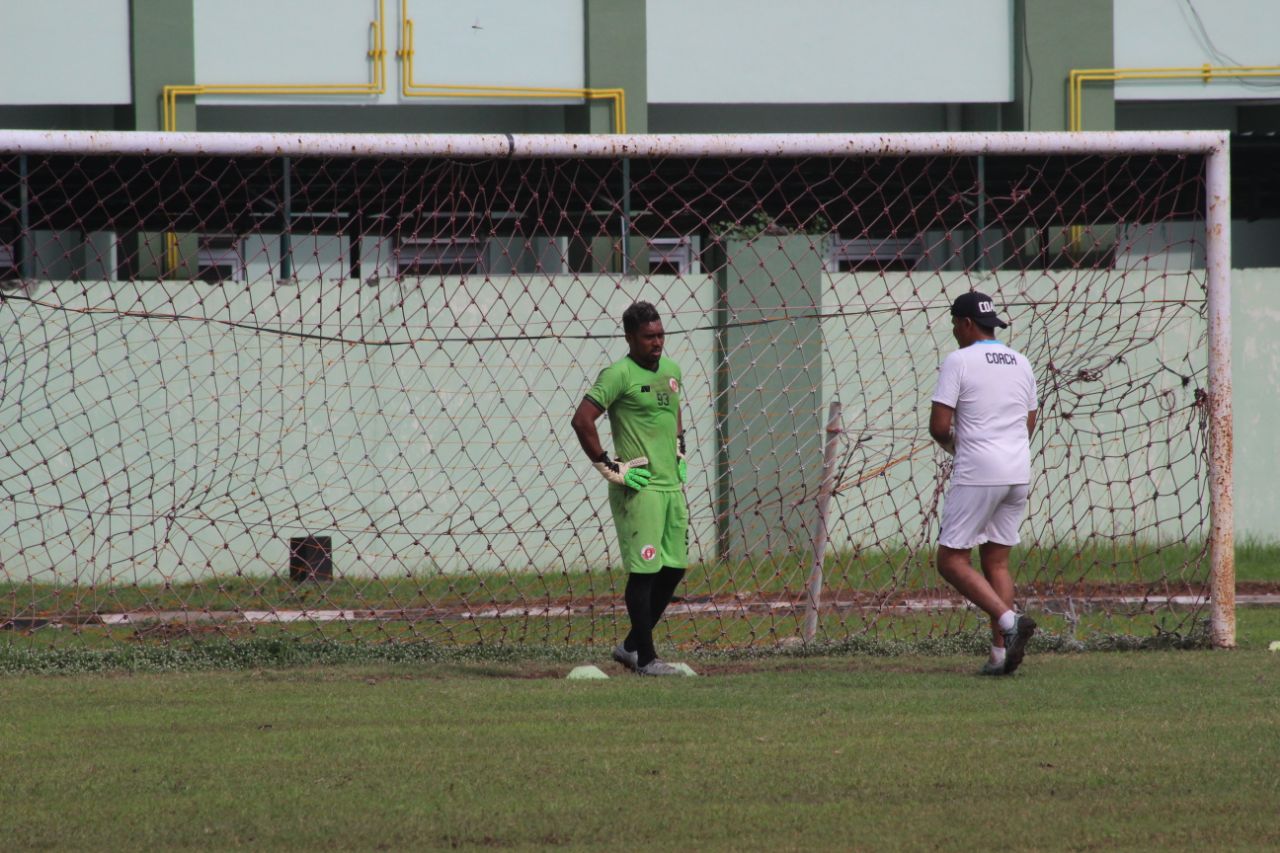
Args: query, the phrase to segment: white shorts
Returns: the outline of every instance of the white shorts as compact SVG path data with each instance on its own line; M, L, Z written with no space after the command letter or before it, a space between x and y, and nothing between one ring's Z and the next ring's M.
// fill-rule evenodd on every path
M953 485L947 493L942 512L939 544L952 549L967 550L988 542L1010 546L1019 544L1018 529L1025 515L1028 501L1029 485Z

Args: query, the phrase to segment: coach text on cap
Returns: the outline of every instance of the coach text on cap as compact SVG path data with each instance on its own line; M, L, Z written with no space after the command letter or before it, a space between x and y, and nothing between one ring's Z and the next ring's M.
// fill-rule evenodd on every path
M971 318L981 325L990 328L1006 328L1008 324L997 316L991 296L977 291L973 291L962 294L956 298L951 307L951 316L961 318Z

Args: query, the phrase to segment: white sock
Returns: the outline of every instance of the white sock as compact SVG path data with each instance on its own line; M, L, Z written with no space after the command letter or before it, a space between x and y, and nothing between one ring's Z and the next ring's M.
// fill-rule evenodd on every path
M1012 610L1006 610L999 618L997 624L1001 631L1007 631L1011 630L1016 626L1017 620L1016 613Z
M998 665L1003 663L1006 655L1006 651L1004 647L999 647L992 645L990 653L990 661L994 664Z

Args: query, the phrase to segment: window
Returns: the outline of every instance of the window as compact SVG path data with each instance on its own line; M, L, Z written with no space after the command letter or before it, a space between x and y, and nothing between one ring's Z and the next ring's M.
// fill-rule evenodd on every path
M689 237L656 237L648 240L649 268L650 274L665 275L686 275L692 270L692 245Z
M403 238L396 249L396 272L399 277L465 275L487 272L486 242L478 238Z
M16 280L21 277L17 262L16 240L8 233L0 231L0 281Z
M201 235L198 242L196 280L215 284L228 281L242 281L246 279L245 266L241 242L235 236L225 235Z
M865 270L878 271L904 271L914 269L924 257L920 236L910 238L860 238L842 239L834 238L830 241L825 263L828 272L849 272Z
M1057 270L1089 268L1114 269L1116 265L1116 233L1114 229L1094 223L1086 227L1058 227L1036 230L1024 229L1021 247L1022 261L1027 268Z

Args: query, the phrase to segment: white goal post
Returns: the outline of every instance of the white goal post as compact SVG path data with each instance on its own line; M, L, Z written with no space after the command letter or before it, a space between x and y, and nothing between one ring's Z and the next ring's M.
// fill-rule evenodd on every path
M644 291L625 283L648 275L647 262L637 263L636 252L644 252L641 221L633 215L630 197L606 202L585 191L578 198L567 183L540 189L534 180L512 181L511 186L543 205L534 211L531 203L528 209L501 214L508 217L504 224L492 211L476 213L489 200L469 196L456 202L456 209L465 212L453 215L439 230L415 232L396 243L372 239L373 230L354 234L337 260L319 261L322 252L313 249L301 250L306 234L345 233L351 212L339 210L346 201L337 195L324 207L317 202L309 209L290 210L286 200L283 235L263 224L281 214L265 207L261 211L252 207L261 200L252 191L258 164L278 161L285 163L283 183L285 199L291 199L290 193L299 190L300 178L291 177L288 164L304 161L323 164L320 170L334 173L333 187L360 186L363 179L343 175L343 165L347 161L438 163L442 170L463 169L483 162L493 175L502 175L505 167L534 162L611 163L609 181L628 183L632 163L643 161L651 165L652 180L666 184L657 185L649 199L682 199L665 212L650 214L650 220L662 219L651 228L655 270L672 240L680 240L682 255L679 264L669 264L680 281L705 276L710 282L717 257L723 259L724 247L717 244L724 234L744 234L747 245L764 235L783 241L786 234L804 234L814 254L814 280L829 281L847 273L831 269L832 257L854 269L846 275L856 276L860 256L852 251L880 238L867 238L865 234L884 234L881 255L875 254L876 245L868 246L867 262L874 262L881 278L903 275L904 288L910 293L897 304L897 317L903 316L903 305L929 306L935 294L961 286L970 272L986 271L989 258L994 257L982 230L986 227L985 212L989 199L931 199L941 211L952 205L964 209L963 220L977 235L955 232L929 221L926 225L940 234L936 241L924 247L924 241L909 233L900 235L898 222L867 228L864 233L852 228L841 252L831 253L829 239L840 234L842 223L829 221L832 215L819 200L801 203L785 196L786 188L774 183L778 179L766 166L757 175L738 175L733 171L734 163L750 162L758 165L816 159L821 162L866 161L884 165L923 158L942 164L975 157L979 173L986 166L983 158L1098 158L1149 156L1203 158L1203 170L1193 181L1202 183L1203 208L1198 214L1203 224L1203 270L1205 288L1206 392L1200 411L1206 421L1207 440L1204 491L1208 494L1209 510L1207 529L1202 534L1207 548L1210 639L1216 647L1235 646L1235 577L1234 576L1232 449L1232 400L1231 401L1230 229L1229 142L1227 133L1202 131L1061 133L746 134L614 135L512 135L512 134L482 134L482 135L286 134L239 134L239 133L142 133L113 131L0 131L0 193L5 206L0 207L0 260L6 260L13 273L0 282L0 294L11 300L11 305L27 299L25 304L39 308L42 317L73 313L92 316L96 312L114 313L114 317L153 315L167 320L189 319L192 308L174 309L174 294L168 291L136 299L143 308L118 302L118 294L112 294L110 304L103 302L97 292L91 295L86 284L82 293L69 294L70 288L60 281L56 298L36 285L54 279L80 280L91 277L80 268L72 275L60 273L67 265L63 262L74 254L87 258L94 234L107 233L114 217L136 217L142 242L148 234L163 235L164 247L152 254L176 257L182 250L178 234L194 235L199 229L177 212L172 219L159 222L150 209L156 202L150 196L93 199L95 213L81 221L70 207L77 193L63 189L57 175L35 181L29 160L44 159L67 167L67 181L94 181L97 173L116 179L115 162L144 163L136 170L145 176L151 167L147 164L167 164L155 170L153 180L160 194L170 191L194 207L209 188L228 187L240 195L218 202L219 228L209 227L209 234L224 234L227 223L235 223L244 232L226 239L225 255L236 262L225 266L235 268L234 275L213 268L200 272L193 263L189 269L174 263L160 265L159 272L151 273L137 263L125 276L130 282L151 279L195 286L225 280L228 288L233 277L246 299L256 300L259 306L270 300L274 305L284 304L276 291L281 285L297 283L298 279L311 273L298 272L309 262L319 270L314 277L319 284L331 275L352 276L355 269L361 270L360 277L372 289L389 277L404 277L395 271L396 258L413 253L413 275L437 276L441 289L463 287L466 298L459 300L457 294L443 294L441 305L449 311L456 329L466 317L478 318L455 337L435 344L438 349L482 346L484 342L502 342L510 338L554 337L561 340L597 341L604 334L599 330L616 325L614 302L601 297L599 305L584 305L582 316L573 318L574 323L554 325L550 321L537 333L522 325L515 315L526 309L507 307L508 316L497 320L497 309L484 302L495 288L491 284L492 268L510 269L526 283L531 277L564 275L567 279L579 274L570 261L563 228L580 228L568 240L577 244L574 263L580 254L589 262L599 242L610 244L605 253L613 251L617 258L597 262L604 279L619 293ZM825 314L822 293L808 293L809 303L801 305L794 338L750 343L750 326L775 322L776 316L765 311L756 321L726 324L723 319L738 309L721 301L709 310L699 302L699 310L708 310L707 322L694 322L696 311L688 307L690 336L705 335L706 346L714 346L717 354L732 351L737 346L755 347L741 369L745 377L764 369L758 362L763 354L784 347L789 353L824 352L827 359L837 358L825 343L813 343L822 337L821 322L853 312L853 308L842 302ZM12 517L0 515L0 528L6 527L13 535L6 539L6 529L0 529L0 545L10 553L0 553L0 580L15 586L44 577L59 578L57 568L35 563L24 569L13 555L43 552L50 563L61 559L58 555L76 555L76 547L49 544L56 538L78 536L77 530L92 531L87 535L96 542L120 542L125 534L113 532L110 535L77 519L67 521L65 528L45 528L56 522L35 520L26 510L14 509ZM708 442L703 461L707 470L728 471L724 456L733 437L716 433L735 414L715 389L736 386L739 375L721 376L726 372L723 360L706 371L707 403L713 408L725 407L724 411L717 410L715 427L706 427ZM739 519L757 512L762 503L745 508L736 502L736 490L746 487L737 480L729 486L712 483L707 489L709 535L718 542L730 540L733 534L725 530ZM400 347L412 353L422 340L394 341L394 328L385 334L378 330L369 340L353 340L347 333L328 337L328 332L314 334L319 347L330 347L314 357L331 366L339 348L372 352L377 347ZM553 530L540 516L531 525L538 536L550 543L554 538L558 549L551 563L577 569L600 555L586 546L564 545L565 542L578 542L573 536ZM908 192L916 176L887 171L885 186L869 187L866 195L852 207L869 220L875 220L869 201L883 201L887 207L899 203L896 193ZM168 509L155 508L154 502L146 504L157 528L173 529L186 506L196 500L195 486L183 494L170 483L152 485L173 493ZM258 322L254 316L233 316L227 305L220 303L222 312L215 320L230 328L305 338L310 335L299 320L296 329ZM683 200L703 195L714 195L719 205L706 208L732 212L698 223L702 235L689 238L676 218L691 215ZM1070 244L1079 234L1072 232L1073 223L1059 212L1031 211L1043 232L1050 230L1042 223L1051 219L1063 243L1051 248L1043 233L1037 244L1044 257L1052 251L1072 255ZM407 541L427 557L423 559L433 567L447 549L438 548L434 551L413 536L411 523L397 521L400 526L393 533L376 532L378 545L392 551ZM39 465L53 472L56 466L52 462L33 458L21 469L0 467L0 477L26 477L20 486L15 479L6 488L5 494L16 508L27 483ZM317 483L317 495L325 490L350 486L355 490L365 489L357 459L328 481ZM220 546L210 542L199 544L200 536L193 534L190 550L175 557L179 564L201 562L213 566ZM557 355L546 367L565 372L572 366L575 380L604 365L576 363L580 353L599 358L596 352L579 348L572 356ZM286 272L272 279L270 296L266 284L256 283L250 269L257 250ZM758 267L780 282L796 269L797 257L779 249L782 266L774 267L775 260L760 253ZM513 423L560 416L554 405L542 409L520 409L519 404L503 401ZM483 219L491 230L484 241L464 235L456 223L469 215L473 220ZM370 209L359 211L364 228L391 228L388 222L396 213ZM779 595L790 595L793 604L802 611L808 591L787 580L778 581ZM91 581L93 585L119 583L121 578L139 577L112 561L111 569ZM443 444L437 436L430 452L464 436L492 411L476 409L478 421L456 428ZM508 535L513 528L510 519L503 519L491 530L477 529L466 534L479 542L482 538ZM48 496L57 492L56 474L50 473L51 482L41 487L47 490L38 502L51 518L60 499ZM815 469L821 467L824 439L820 427L807 442L805 452L816 458ZM1012 248L1003 249L1006 258L1027 250L1023 246L1014 245L1018 230L1030 227L1011 220L1005 238ZM555 505L585 499L583 490L554 485ZM469 489L483 489L460 474L439 489L454 495ZM884 469L868 461L860 478L846 477L846 486L859 488ZM305 440L292 437L271 452L282 455L309 451ZM1063 175L1048 169L1026 168L1026 173L1047 175L1045 179L1067 183L1074 179L1070 169ZM138 546L131 551L146 550L143 558L134 557L140 562L160 564L162 546ZM56 215L42 207L41 188L67 206ZM667 164L699 163L728 164L704 172L672 166L668 175L663 171ZM482 562L492 557L493 544L477 545L475 555L464 554L459 559ZM217 504L224 519L238 518L238 510L227 506L234 501L232 486L218 486L227 492L228 505ZM515 343L501 350L503 357L517 362L529 354ZM270 510L245 522L246 529L255 525L275 528ZM227 170L243 169L247 175L241 183L219 184ZM342 421L343 411L330 412L329 419L358 436L362 427ZM36 345L32 322L40 322L28 316L23 327L28 350ZM779 381L776 376L760 375L754 391L767 395L770 382ZM120 178L120 186L140 187L142 180L127 168L125 177ZM477 382L484 370L483 357L474 366L476 376L459 380L464 387ZM443 251L429 255L415 246L465 247L463 251ZM928 274L918 265L929 261L929 254L952 253L941 258ZM870 353L853 351L838 358L883 358L884 351ZM760 617L752 625L749 642L757 642L764 629ZM318 515L330 519L347 518L355 512L349 508ZM463 406L462 397L455 389L446 402L442 395L440 405ZM414 215L428 222L434 214L442 223L446 218L429 210L424 214L420 202ZM83 243L68 249L67 238L60 235L79 231ZM922 295L918 284L930 276L940 284L930 285L929 299ZM708 599L731 588L737 593L737 579L708 592ZM473 618L482 600L466 600L466 618ZM707 559L722 564L733 547L717 545L719 557ZM746 562L755 559L755 553L777 554L775 544L762 545L760 552L748 553ZM826 371L808 364L787 368L801 375L807 370ZM262 557L256 546L245 551L244 561ZM852 534L845 539L849 548L862 548L858 537ZM283 309L274 306L273 322L285 323ZM566 596L568 619L578 612L574 610L573 595ZM771 306L790 318L785 296L780 304ZM421 465L405 461L404 450L399 453L406 472ZM755 199L753 206L739 205L738 199L751 194ZM1064 185L1056 199L1069 198L1073 188ZM79 460L69 469L78 477L85 468ZM483 186L483 179L470 175L472 192L475 186ZM846 452L846 462L860 452L854 445ZM544 510L531 503L527 515L534 516ZM880 461L886 466L900 458L888 454ZM620 230L599 223L620 219ZM1014 182L1012 192L1035 192ZM380 519L374 519L371 510L367 528L376 528ZM1160 270L1149 272L1151 282L1161 279ZM49 332L44 333L45 346L55 346ZM597 531L604 538L611 535L606 525ZM883 383L891 387L896 379L886 374ZM825 179L820 170L804 178ZM117 262L102 260L100 266L105 270ZM267 416L260 411L253 416L265 424ZM35 542L36 529L49 539ZM273 350L265 358L286 359ZM111 446L99 450L108 456L116 452ZM382 483L388 495L397 485ZM752 612L759 614L764 605L756 602ZM604 179L589 189L597 191L605 185ZM829 181L845 180L846 176L828 176ZM354 297L369 305L369 295ZM395 435L397 429L388 423L388 435ZM564 395L580 391L576 386L571 392L557 387ZM44 247L24 248L41 240ZM747 345L732 335L746 335ZM45 447L33 438L31 448ZM397 598L388 607L404 606ZM396 207L395 211L413 210L411 206ZM1020 202L1011 196L1008 205L1015 206ZM478 515L474 507L466 511L474 518ZM364 462L369 463L371 449L365 452ZM43 214L46 218L45 224L34 221ZM306 515L307 507L299 508L299 517ZM357 381L348 377L344 389ZM30 267L48 260L47 267ZM204 172L204 163L217 164ZM53 451L33 449L33 453L51 453ZM277 403L263 404L263 412ZM536 389L530 389L527 396L534 398ZM768 577L762 579L762 588L768 586ZM874 542L875 529L866 541ZM920 523L927 526L928 512ZM389 183L391 178L380 176L378 179ZM1095 180L1105 187L1105 177ZM246 359L242 346L238 358ZM1133 247L1134 257L1143 251ZM571 359L567 364L558 360L562 357ZM847 206L839 209L849 217ZM80 487L82 497L89 486ZM352 554L353 562L364 558ZM419 193L425 183L412 190ZM222 379L209 380L215 384L222 383ZM174 462L175 469L186 463ZM805 617L813 628L811 615ZM702 638L696 629L693 638ZM252 209L236 209L239 204ZM812 320L813 327L802 325Z

